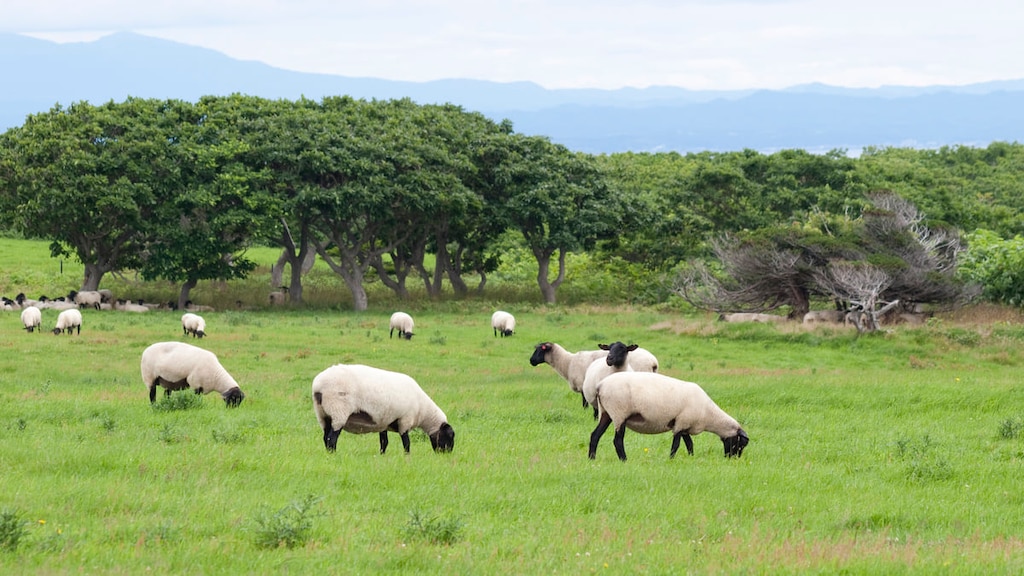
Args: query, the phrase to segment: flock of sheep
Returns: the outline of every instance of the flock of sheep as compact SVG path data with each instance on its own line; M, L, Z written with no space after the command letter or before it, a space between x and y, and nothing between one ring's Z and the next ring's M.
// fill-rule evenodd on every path
M674 457L682 440L691 456L694 452L691 436L706 431L716 434L723 442L725 457L740 456L750 439L737 421L721 409L699 385L659 374L656 355L634 344L618 342L599 346L598 350L571 352L551 341L538 344L529 360L533 367L546 362L581 396L583 408L591 407L597 424L590 437L588 457L594 459L599 441L610 425L614 428L613 444L620 460L626 461L623 439L626 428L642 434L673 433L670 457ZM339 364L329 367L313 378L312 398L315 415L322 430L325 448L333 453L342 430L353 434L378 433L382 455L387 449L389 431L399 434L406 453L410 447L409 430L420 429L427 435L435 452L447 452L453 450L455 433L444 412L409 375L368 366ZM146 348L141 357L141 374L152 404L161 386L168 397L173 391L189 389L200 395L218 391L228 407L240 406L245 397L238 384L212 352L180 341L157 342ZM413 337L414 323L409 313L395 312L390 319L389 332L407 340ZM491 316L494 336L509 337L515 333L515 317L506 311L497 311ZM82 318L77 306L61 311L54 333L81 329ZM183 336L205 337L205 319L191 311L181 317ZM39 307L31 304L23 307L22 322L30 333L40 326L41 318Z

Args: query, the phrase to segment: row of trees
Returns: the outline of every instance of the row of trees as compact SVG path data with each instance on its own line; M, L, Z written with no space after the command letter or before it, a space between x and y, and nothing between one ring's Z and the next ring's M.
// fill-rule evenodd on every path
M838 277L866 271L865 261L886 274L876 302L953 302L965 294L955 265L963 250L958 231L968 231L990 248L1024 234L1024 145L996 143L984 148L955 147L936 150L869 149L856 159L839 150L820 155L790 149L767 155L748 150L727 153L583 155L455 106L420 106L408 100L366 101L344 97L291 101L235 95L189 101L133 99L96 106L82 102L35 115L0 136L0 224L29 236L50 239L53 255L74 255L86 265L82 289L96 289L105 273L135 269L144 278L180 282L182 303L199 280L242 277L255 267L243 251L254 242L282 247L278 271L288 268L291 301L302 302L302 274L318 256L348 285L356 310L367 307L365 283L373 277L404 297L409 278L417 278L432 297L448 285L459 296L472 291L466 280L474 277L479 292L498 263L506 233L515 232L537 262L537 281L544 301L553 303L566 273L566 253L584 250L608 262L645 271L646 278L683 271L676 289L713 308L767 309L784 305L797 314L817 298L857 300ZM747 281L783 271L739 266L739 262L790 262L785 281L772 286L800 286L781 294L739 297ZM971 258L974 281L991 268ZM698 270L705 270L703 291L694 292ZM937 281L943 289L924 290Z

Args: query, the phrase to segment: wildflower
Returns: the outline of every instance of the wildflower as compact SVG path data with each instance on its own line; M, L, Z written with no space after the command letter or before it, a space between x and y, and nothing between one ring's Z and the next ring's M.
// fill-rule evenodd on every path
M45 519L41 519L37 522L41 525L45 525L46 523Z

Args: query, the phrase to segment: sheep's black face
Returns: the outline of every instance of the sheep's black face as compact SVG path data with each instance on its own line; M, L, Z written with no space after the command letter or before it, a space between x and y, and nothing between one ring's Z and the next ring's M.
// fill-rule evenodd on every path
M510 329L506 329L502 331L503 336L505 336L507 337L512 335L513 333L514 332Z
M242 402L245 396L239 388L234 388L223 394L223 399L225 400L227 407L238 407Z
M608 366L621 367L625 365L628 353L638 348L638 345L635 344L627 346L621 342L615 342L606 347L601 346L602 349L606 349L610 352L606 358L606 362Z
M537 345L533 354L530 359L530 363L533 367L546 362L546 354L552 350L553 343L543 343L538 345Z
M449 452L453 451L455 434L454 429L447 423L443 423L437 433L430 437L433 449L437 452Z
M749 438L743 429L739 429L738 433L734 436L722 439L724 445L725 457L740 457L744 449L749 442Z
M413 338L413 333L411 332L406 332L405 331L404 336L406 340L411 340L412 336Z

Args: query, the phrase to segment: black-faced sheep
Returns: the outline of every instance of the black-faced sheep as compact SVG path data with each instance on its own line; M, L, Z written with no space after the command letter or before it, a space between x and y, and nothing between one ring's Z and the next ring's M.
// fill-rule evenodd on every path
M491 322L495 338L500 333L503 338L514 334L516 322L514 316L508 312L502 311L495 311L492 316Z
M196 338L201 338L205 336L205 320L200 316L193 313L186 313L181 317L181 321L184 335L191 335Z
M740 456L749 441L747 434L736 420L720 409L699 385L655 373L633 372L620 372L608 376L598 383L596 396L600 412L599 422L590 437L589 458L594 459L599 441L609 425L614 423L615 434L613 443L620 460L626 461L623 439L626 428L645 434L672 432L673 436L670 457L676 454L681 439L685 442L688 453L693 455L692 435L707 431L717 434L723 441L725 457Z
M328 451L335 452L339 435L343 430L354 434L379 433L380 454L385 454L388 443L387 434L389 430L399 434L406 454L410 449L409 430L420 427L427 435L435 452L450 452L453 448L455 434L444 413L410 376L363 365L339 365L325 369L314 378L312 386L313 408L323 433L324 445Z
M66 331L67 334L72 334L74 330L76 334L80 334L82 322L82 314L75 308L71 308L62 311L58 316L55 328L53 330L53 334L58 335Z
M104 296L98 291L76 291L72 290L67 296L67 300L74 302L79 308L83 308L90 307L99 310Z
M216 391L220 394L228 407L236 407L242 403L244 396L237 383L221 364L214 353L182 342L158 342L145 349L141 358L141 372L144 383L148 387L150 401L155 403L157 386L163 386L168 397L173 390L193 389L196 394L204 394Z
M594 360L607 356L608 350L582 351L574 353L569 352L561 346L552 342L545 342L536 346L535 350L530 359L530 365L535 366L547 362L561 376L566 380L572 391L581 394L582 405L585 409L589 403L582 394L582 389L587 369Z
M145 313L150 311L150 308L140 303L135 303L123 299L119 299L113 302L112 309L114 310L137 313ZM105 305L101 303L101 307Z
M42 316L41 317L41 312L36 306L28 306L22 310L20 317L23 324L26 330L31 333L40 328Z
M390 334L389 338L393 338L396 329L400 338L404 338L408 340L412 338L413 334L414 323L412 318L409 314L402 312L394 312L390 319Z
M582 389L584 400L592 406L595 420L598 416L598 408L596 396L596 389L597 383L610 374L625 371L650 372L656 372L658 368L657 358L651 352L634 344L628 346L620 342L615 342L609 345L599 344L599 348L609 351L605 358L596 360L587 368Z

